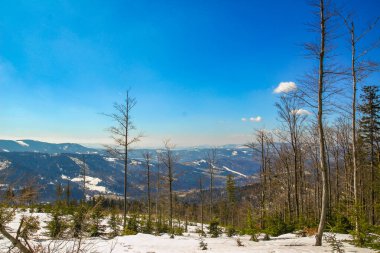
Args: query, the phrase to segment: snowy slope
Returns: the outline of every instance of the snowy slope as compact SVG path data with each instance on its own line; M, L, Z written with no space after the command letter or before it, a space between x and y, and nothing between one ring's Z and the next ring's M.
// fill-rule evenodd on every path
M198 234L194 233L196 226L189 227L190 232L172 239L166 234L161 236L157 236L146 234L139 234L131 236L119 236L110 240L99 238L88 238L83 241L83 248L84 252L106 252L121 253L125 252L142 253L152 252L157 253L186 253L201 252L240 253L250 252L261 253L291 253L312 252L319 253L332 251L331 247L325 242L322 247L313 246L315 242L314 237L298 237L293 234L285 234L278 237L273 237L268 241L263 241L255 242L249 241L249 236L243 236L239 238L245 246L238 247L236 241L237 237L228 238L225 235L218 238L204 238L204 242L208 244L208 250L204 251L200 250L199 246L200 240ZM39 242L44 246L55 247L53 251L57 253L64 252L72 247L75 242L71 240L65 241L53 241L44 236L45 232L46 223L49 219L49 215L42 213L37 213L32 216L37 216L41 222L42 229L33 237L32 243L36 246ZM344 242L344 248L345 252L369 253L376 252L369 249L361 248L357 248ZM8 229L14 234L17 229L22 213L18 213L14 222L9 223ZM6 239L0 237L0 252L6 252L10 244ZM349 235L338 234L336 239L343 240L350 239ZM30 215L28 212L24 214Z

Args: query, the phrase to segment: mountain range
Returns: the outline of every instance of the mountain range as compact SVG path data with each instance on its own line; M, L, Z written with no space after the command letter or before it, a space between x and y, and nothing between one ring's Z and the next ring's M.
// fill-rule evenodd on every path
M53 201L56 197L56 189L59 184L65 189L69 184L73 198L81 198L83 194L83 179L81 171L86 170L86 195L90 196L102 194L122 196L124 184L124 172L123 161L116 157L112 157L104 150L85 147L79 144L69 143L58 144L42 142L31 140L0 140L0 190L4 190L11 186L15 191L32 184L38 189L38 200L43 201ZM215 187L224 187L227 175L232 173L237 184L240 185L255 179L255 174L259 171L258 156L252 150L238 145L230 145L216 148L216 162ZM198 148L193 148L174 149L174 155L178 158L174 165L174 174L175 180L173 184L174 190L178 192L191 192L199 187L199 178L203 178L205 188L207 188L210 177L208 172L207 153L211 149L206 147ZM147 178L143 152L150 152L153 158L150 163L151 169L151 180L154 190L156 186L157 178L164 179L166 174L166 170L163 165L157 162L157 156L163 150L157 149L135 149L130 152L128 161L129 167L128 177L129 183L129 198L139 198L145 195Z

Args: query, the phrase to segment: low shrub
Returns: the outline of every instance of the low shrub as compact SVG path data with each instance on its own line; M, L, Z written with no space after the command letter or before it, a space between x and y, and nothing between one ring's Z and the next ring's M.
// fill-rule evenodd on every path
M222 233L222 231L220 227L219 226L219 220L217 219L213 219L210 223L208 228L210 236L214 238L219 237Z

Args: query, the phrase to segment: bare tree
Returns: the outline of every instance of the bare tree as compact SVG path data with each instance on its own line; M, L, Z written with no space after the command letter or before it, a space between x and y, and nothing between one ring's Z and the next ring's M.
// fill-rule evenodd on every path
M316 246L322 246L322 238L326 220L327 209L328 203L328 199L327 192L328 194L327 166L324 131L323 124L323 96L325 80L324 79L326 70L324 65L325 61L326 28L326 24L329 18L326 14L325 4L325 0L320 0L320 6L319 4L320 13L321 39L319 49L319 55L318 60L319 60L318 83L318 114L317 119L319 138L320 167L322 174L322 200L321 215L317 233L316 238Z
M308 57L316 60L316 71L306 76L303 86L298 93L303 102L314 110L316 110L316 124L318 132L319 160L319 168L321 173L322 189L322 194L321 209L318 230L316 237L316 246L321 246L323 233L325 226L329 203L328 191L329 187L328 163L327 162L326 145L324 129L324 121L326 113L331 109L328 105L341 108L334 99L335 95L343 90L335 85L342 77L344 73L338 64L332 62L333 58L333 41L336 37L335 32L335 21L336 13L333 9L332 4L330 0L314 0L311 4L316 11L314 13L318 19L310 27L312 31L317 33L319 37L319 41L314 43L306 43L305 48L308 53Z
M294 94L289 94L281 96L280 101L275 104L276 108L277 108L280 121L282 122L284 131L279 131L277 135L281 140L285 142L290 143L293 153L294 191L296 216L298 221L300 214L300 187L301 163L301 159L300 155L301 151L301 140L303 128L303 125L307 117L307 112L300 109L301 105Z
M266 209L267 188L267 161L265 145L266 139L265 134L265 130L257 130L256 133L257 142L258 142L260 146L261 160L260 182L261 186L261 198L260 219L260 224L262 229L265 229Z
M147 191L148 209L148 227L150 227L151 223L151 198L150 175L151 166L152 154L148 151L143 154L143 156L145 161L145 165L147 178Z
M169 197L169 226L171 230L171 233L173 233L173 187L172 187L174 179L175 161L176 163L177 158L174 153L173 150L175 146L169 142L171 141L169 140L165 140L164 143L164 149L162 153L160 153L160 159L162 163L167 170L167 176L166 178L168 183Z
M214 180L214 176L216 172L217 168L216 166L217 158L217 152L216 148L211 148L213 149L208 150L206 159L208 166L208 172L210 176L210 200L209 198L210 204L209 202L210 207L208 208L210 208L209 213L210 211L210 220L214 219L213 218L213 196Z
M204 223L204 219L203 206L203 188L202 179L202 175L200 175L199 182L200 199L201 216L201 230L203 235L204 232L203 227Z
M159 210L160 208L160 213L161 215L160 200L160 178L160 164L161 160L160 159L160 155L157 154L157 169L156 186L156 204L155 206L156 222L158 225L159 219Z
M355 230L357 235L359 232L359 219L358 215L359 211L358 209L359 205L358 192L358 178L357 149L357 133L356 122L357 94L357 85L365 79L372 72L376 70L378 64L367 59L368 53L373 49L380 46L380 40L367 47L361 47L362 40L373 30L380 19L379 17L372 23L361 33L357 33L353 16L349 15L342 18L350 36L349 42L351 49L351 66L350 68L352 84L352 147L353 159L352 163L353 167L354 189L355 217ZM373 210L374 214L374 203L371 203Z
M124 102L122 104L116 103L114 105L115 112L110 114L104 114L115 122L115 126L110 127L108 130L111 134L111 138L115 141L116 146L107 146L110 153L116 156L121 158L124 162L124 192L123 225L124 230L126 226L127 208L127 198L128 176L128 155L132 145L137 142L142 138L142 134L133 135L133 131L136 129L133 123L131 113L137 102L136 99L130 96L130 92L131 91L127 90Z
M81 171L80 172L82 176L83 180L83 201L86 202L86 177L88 173L88 167L86 163L85 157L86 156L82 155L82 159L81 163L79 163Z

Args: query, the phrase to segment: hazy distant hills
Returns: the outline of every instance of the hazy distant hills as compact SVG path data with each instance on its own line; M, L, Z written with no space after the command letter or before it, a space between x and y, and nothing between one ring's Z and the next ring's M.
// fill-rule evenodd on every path
M50 201L55 199L55 185L60 184L65 188L69 182L74 198L80 198L83 194L80 170L84 163L88 171L87 183L87 195L104 194L112 194L121 195L123 191L123 183L124 173L122 161L108 156L105 151L88 148L78 144L56 144L27 140L18 141L0 140L0 189L4 190L9 184L17 189L24 185L31 184L39 187L39 199L43 201ZM253 175L259 170L258 162L254 161L252 151L242 147L229 145L217 149L217 173L215 177L215 187L224 187L227 174L233 174L238 184L249 181L254 179ZM197 188L199 184L199 179L202 175L205 189L208 185L209 177L207 172L206 153L210 150L207 148L187 148L175 150L178 161L175 165L175 179L173 186L175 190L185 192ZM155 159L161 150L136 149L130 153L129 167L130 197L140 198L146 191L145 185L146 181L146 172L143 162L142 153L150 150ZM156 185L158 168L156 159L151 162L152 168L152 185ZM160 170L160 177L165 176L165 170L161 165Z
M32 140L19 140L15 141L11 140L0 140L0 152L35 152L52 154L57 153L98 153L99 150L94 149L85 147L81 145L72 143L66 143L56 144L43 142Z

